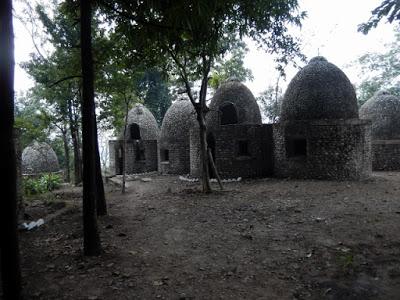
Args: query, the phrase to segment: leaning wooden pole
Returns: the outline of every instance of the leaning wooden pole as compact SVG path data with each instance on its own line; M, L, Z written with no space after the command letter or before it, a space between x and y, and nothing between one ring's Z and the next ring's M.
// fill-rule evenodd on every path
M14 116L14 50L12 16L12 0L1 0L0 3L0 130L1 134L0 145L0 154L1 160L0 167L0 171L3 176L0 187L2 194L0 204L0 259L3 296L4 299L21 299L21 281L18 238L17 231L17 189L16 156L13 136Z
M84 254L90 256L95 255L99 255L101 251L101 245L98 231L96 209L96 153L95 149L96 143L95 115L94 92L94 81L93 64L91 40L91 0L80 0L81 18L81 55L82 77L82 141L83 173L83 209L84 241Z
M223 187L222 182L216 167L212 153L211 149L209 147L207 151L208 155L208 158L215 176L216 176L217 181L221 190L223 190Z

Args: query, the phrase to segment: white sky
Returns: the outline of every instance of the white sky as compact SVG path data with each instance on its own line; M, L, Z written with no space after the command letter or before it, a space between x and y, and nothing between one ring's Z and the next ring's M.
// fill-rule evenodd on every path
M302 51L309 59L319 54L324 56L331 62L341 68L354 83L359 82L358 73L348 65L358 57L368 52L379 52L384 50L384 44L393 41L394 37L393 25L386 24L383 22L366 36L357 32L357 25L369 19L371 10L380 4L382 0L300 0L300 10L307 10L308 17L304 20L301 32L295 34L302 39ZM277 75L272 58L267 55L261 50L257 50L254 44L249 43L250 50L245 60L245 65L253 71L254 81L246 83L256 96L270 85L275 85ZM29 60L29 53L35 51L30 36L18 20L14 20L16 70L15 71L15 92L25 91L34 84L17 64ZM292 68L286 69L287 81L282 83L284 88L297 71ZM17 2L15 8L18 12L19 6Z

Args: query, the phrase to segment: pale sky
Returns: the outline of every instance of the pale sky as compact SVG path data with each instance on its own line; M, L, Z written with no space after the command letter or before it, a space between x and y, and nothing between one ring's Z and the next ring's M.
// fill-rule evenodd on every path
M381 0L300 0L300 10L307 11L308 16L304 21L301 31L296 30L295 34L302 39L302 51L309 58L320 54L339 67L344 71L353 83L359 82L358 73L347 66L358 57L368 52L378 52L384 50L384 44L393 41L394 37L393 25L386 24L382 22L377 29L373 29L367 36L357 32L357 25L365 21L369 18L371 10L381 3ZM245 60L245 66L253 70L254 80L246 83L256 96L270 85L274 85L277 77L272 58L267 55L261 50L257 50L253 44L249 43L250 50ZM15 79L15 92L25 91L34 84L32 82L18 64L29 59L29 53L35 51L30 36L18 20L14 20L15 42L15 58L16 62ZM292 68L287 68L287 82L281 82L284 88L297 71ZM18 11L19 6L17 1L14 8Z

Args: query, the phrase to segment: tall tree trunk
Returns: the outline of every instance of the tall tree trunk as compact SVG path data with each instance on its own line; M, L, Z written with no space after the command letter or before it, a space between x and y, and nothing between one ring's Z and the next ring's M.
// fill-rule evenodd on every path
M14 128L13 135L14 133L14 142L16 158L16 173L17 201L17 222L18 222L24 218L25 209L23 196L22 169L22 152L20 140L21 131L18 129Z
M212 191L210 181L210 175L209 177L208 163L207 144L206 137L206 125L204 113L201 107L200 106L197 110L196 108L197 115L197 119L199 124L200 144L201 149L200 154L201 161L202 179L202 184L203 192L208 193Z
M17 215L16 211L17 205L16 168L16 156L13 136L14 116L14 50L12 16L12 0L2 0L0 3L0 70L1 77L0 84L0 131L2 136L0 140L0 156L2 160L0 167L1 174L5 175L1 182L2 198L0 202L0 245L1 249L0 258L2 285L4 299L21 299L21 281L17 227Z
M96 117L95 120L95 124L94 124L96 135L95 133L95 138L96 166L96 183L97 191L96 195L97 213L98 216L102 216L107 215L107 206L105 197L104 186L101 169L100 155L99 151L98 140L98 135Z
M74 155L74 184L77 185L82 182L82 162L80 148L79 136L78 127L73 116L72 105L72 101L68 99L68 111L69 125L70 129Z
M65 181L69 183L71 179L70 176L70 150L68 142L67 131L64 126L64 129L60 130L62 131L63 141L64 150L65 160L65 164L66 172Z
M124 124L123 141L122 160L122 189L121 191L123 195L126 191L126 143L127 145L126 141L127 125L128 121L129 105L128 101L125 96L125 117Z
M83 214L84 236L84 255L99 255L101 251L101 246L97 223L96 210L96 195L97 191L96 186L96 143L95 116L94 93L94 82L93 65L91 41L91 1L85 0L80 0L81 18L81 54L82 76L82 103L81 107L82 111L82 138L83 160Z

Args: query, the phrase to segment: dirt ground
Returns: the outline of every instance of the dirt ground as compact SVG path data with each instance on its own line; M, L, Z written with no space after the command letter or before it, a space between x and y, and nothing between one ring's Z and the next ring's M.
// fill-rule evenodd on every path
M375 173L373 179L363 182L339 182L265 179L244 181L225 184L225 190L202 195L199 184L180 181L177 176L164 176L152 175L150 182L130 181L127 195L121 195L118 187L107 185L107 198L109 206L109 216L99 218L99 225L104 252L100 257L82 257L82 232L79 189L58 191L55 198L76 206L32 232L21 232L21 248L24 291L27 299L360 299L400 299L400 173Z

